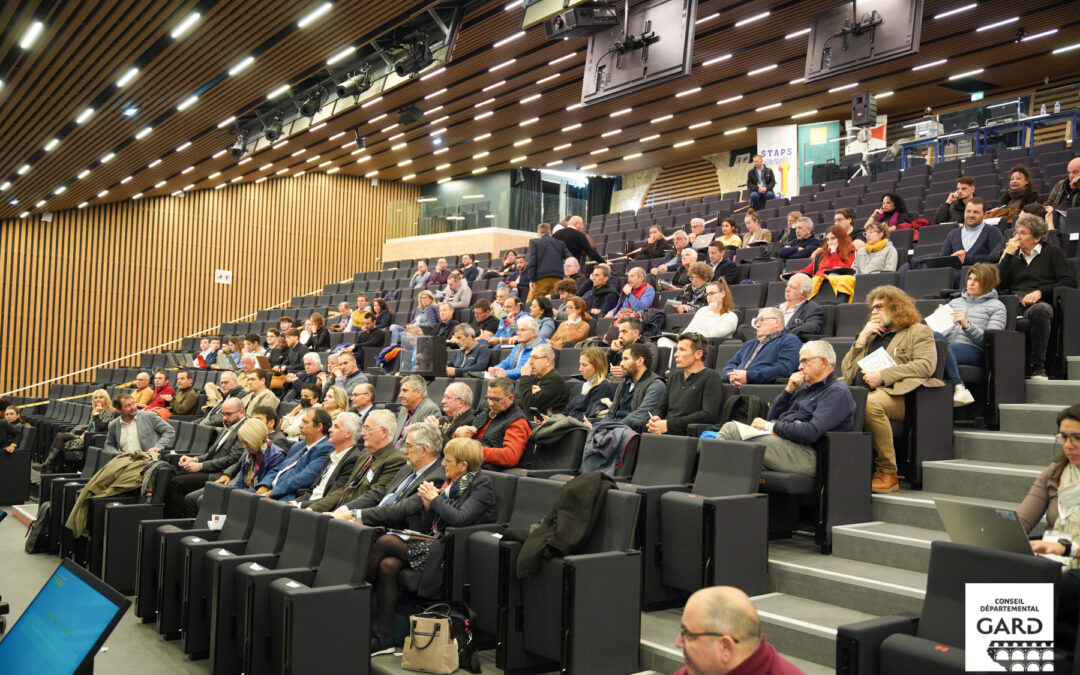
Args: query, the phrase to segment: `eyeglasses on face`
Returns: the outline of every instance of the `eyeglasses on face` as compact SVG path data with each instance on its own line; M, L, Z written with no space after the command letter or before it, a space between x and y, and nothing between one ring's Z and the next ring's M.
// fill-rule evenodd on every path
M733 643L740 644L738 639L726 634L714 632L692 632L683 627L684 628L680 628L680 636L685 640L701 637L727 637L732 640Z
M1067 434L1059 432L1055 436L1055 441L1059 444L1065 444L1067 441L1073 445L1080 445L1080 434Z

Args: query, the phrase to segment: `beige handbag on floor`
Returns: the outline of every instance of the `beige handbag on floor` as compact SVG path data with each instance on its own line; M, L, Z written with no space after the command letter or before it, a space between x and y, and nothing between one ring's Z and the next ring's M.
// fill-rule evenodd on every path
M410 616L410 634L405 639L401 664L404 669L442 675L449 675L458 669L459 659L456 641L451 636L449 617L424 614Z

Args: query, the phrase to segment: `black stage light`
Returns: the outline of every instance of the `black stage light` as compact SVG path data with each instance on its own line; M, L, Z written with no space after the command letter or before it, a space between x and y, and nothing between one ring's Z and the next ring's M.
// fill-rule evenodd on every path
M398 61L395 65L395 72L400 77L406 77L416 75L435 60L425 41L418 41L412 45L405 57Z

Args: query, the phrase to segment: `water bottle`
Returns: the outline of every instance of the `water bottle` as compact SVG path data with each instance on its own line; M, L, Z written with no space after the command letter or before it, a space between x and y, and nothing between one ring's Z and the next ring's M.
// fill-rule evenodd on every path
M1060 113L1061 109L1060 101L1056 101L1054 107L1054 113L1056 114Z
M1040 115L1046 115L1046 105L1042 103L1040 110Z

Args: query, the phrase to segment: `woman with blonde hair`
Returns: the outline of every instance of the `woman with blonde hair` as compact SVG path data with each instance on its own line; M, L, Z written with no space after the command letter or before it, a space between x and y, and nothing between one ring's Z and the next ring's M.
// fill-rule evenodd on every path
M600 410L610 407L610 402L614 394L614 387L607 379L609 365L605 352L595 346L583 350L579 357L579 371L584 381L572 388L564 414L576 419L597 417ZM609 404L602 403L603 399L607 399Z
M339 386L332 386L327 392L323 401L322 406L330 415L332 419L336 419L338 415L348 410L348 397L343 388Z
M752 244L762 242L767 243L771 243L772 239L772 232L762 226L759 214L751 208L746 213L744 217L744 223L748 234L743 238L742 242L743 248Z
M64 462L68 461L81 463L85 452L85 441L88 433L106 433L110 422L119 415L113 407L111 398L105 389L99 389L94 391L91 397L92 406L87 424L74 427L70 433L58 433L46 458L42 463L33 465L35 469L42 473L50 473L58 471Z

